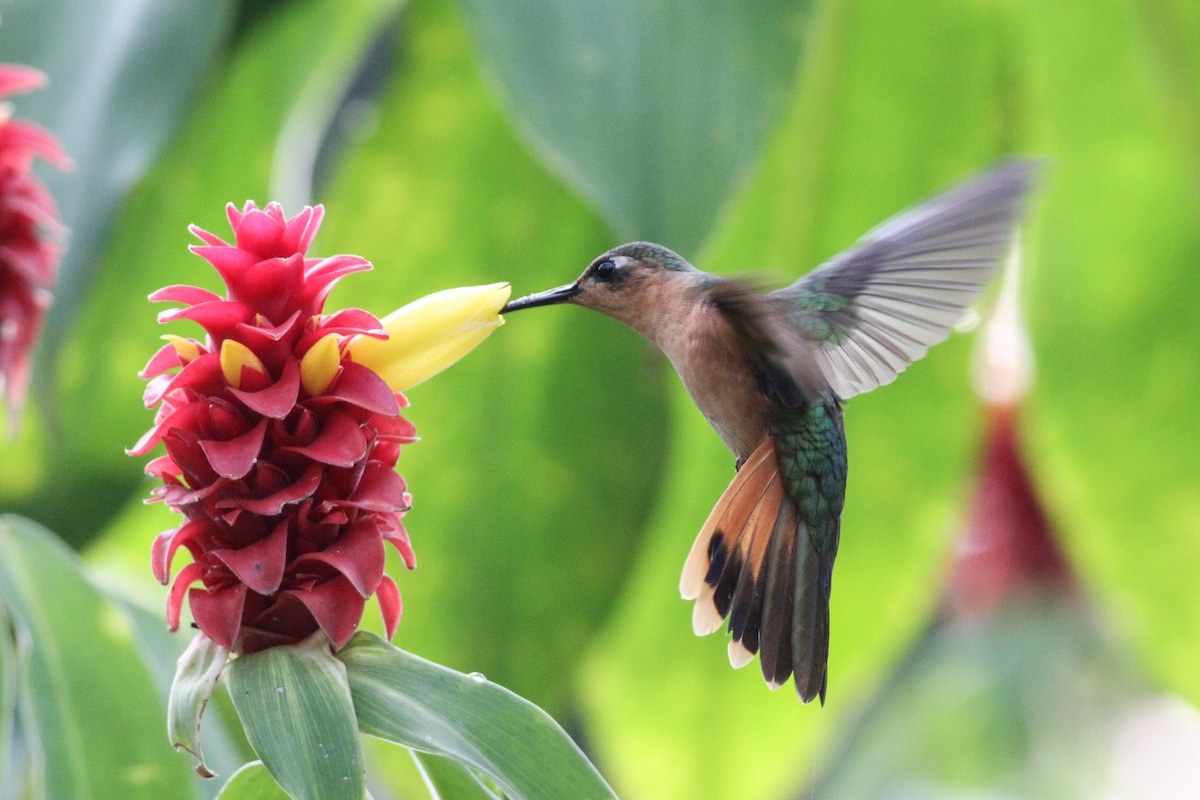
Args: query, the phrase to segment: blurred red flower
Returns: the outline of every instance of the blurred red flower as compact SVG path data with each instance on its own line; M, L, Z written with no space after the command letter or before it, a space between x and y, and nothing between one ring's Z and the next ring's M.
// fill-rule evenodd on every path
M0 104L0 393L5 397L11 427L15 428L25 397L30 375L30 357L49 305L61 254L60 241L64 233L56 206L43 185L31 171L34 158L38 156L60 169L70 169L71 162L53 136L32 123L11 119L11 106ZM44 84L45 76L39 71L19 65L0 65L0 97L31 90Z

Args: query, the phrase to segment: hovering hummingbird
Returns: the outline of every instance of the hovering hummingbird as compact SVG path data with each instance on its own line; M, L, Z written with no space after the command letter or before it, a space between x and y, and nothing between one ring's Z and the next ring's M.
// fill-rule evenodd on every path
M981 293L1010 247L1036 168L1032 162L1012 160L892 218L867 233L853 246L788 287L762 295L742 282L699 271L678 254L659 244L636 242L619 245L596 258L575 282L509 302L503 312L567 302L600 311L638 331L666 354L701 412L736 458L736 474L703 525L684 564L680 585L682 597L695 600L692 624L697 635L712 633L728 618L730 663L740 669L759 651L762 673L772 690L792 676L801 700L826 699L831 577L839 540L847 472L842 402L886 383L943 339Z

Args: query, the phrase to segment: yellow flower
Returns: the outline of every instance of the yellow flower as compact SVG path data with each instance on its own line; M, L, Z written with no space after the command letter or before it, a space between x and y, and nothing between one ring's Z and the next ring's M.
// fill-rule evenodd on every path
M487 285L449 289L423 297L390 314L382 320L389 338L382 340L363 335L352 337L343 350L351 359L379 374L393 391L403 391L424 381L453 364L472 350L505 321L499 314L510 296L511 288L507 282Z

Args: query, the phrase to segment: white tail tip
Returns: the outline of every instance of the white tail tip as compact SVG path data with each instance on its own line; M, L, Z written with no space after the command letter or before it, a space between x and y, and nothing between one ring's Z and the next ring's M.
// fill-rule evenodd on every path
M728 646L728 654L730 663L734 670L740 669L745 666L753 660L754 654L750 651L738 640L730 639Z
M693 610L693 629L696 635L703 636L710 634L720 628L724 620L722 616L718 614L710 598L702 598L696 601Z

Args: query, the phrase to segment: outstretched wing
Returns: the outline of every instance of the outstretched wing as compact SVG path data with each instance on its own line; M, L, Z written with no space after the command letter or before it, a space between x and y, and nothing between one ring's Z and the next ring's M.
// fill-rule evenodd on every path
M946 339L952 326L962 317L967 306L976 300L1008 251L1038 164L1015 159L892 218L868 232L852 249L840 254L795 283L769 295L784 305L789 320L804 338L814 343L815 360L829 385L842 400L890 382L907 366L924 355L929 347Z

